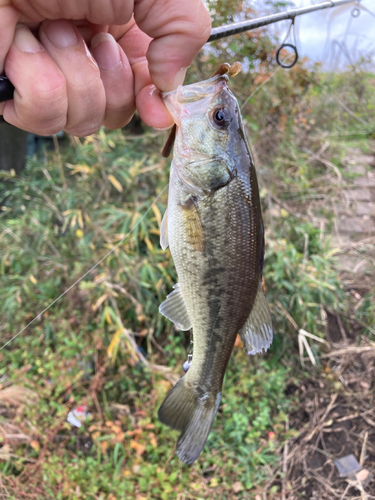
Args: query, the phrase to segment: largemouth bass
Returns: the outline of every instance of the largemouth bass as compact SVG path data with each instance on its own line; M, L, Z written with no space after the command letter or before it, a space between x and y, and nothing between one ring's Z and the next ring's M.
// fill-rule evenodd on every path
M159 417L161 422L181 432L176 449L178 457L187 464L194 462L204 447L221 400L223 378L238 332L248 355L266 351L272 342L272 329L270 313L262 285L262 272L264 252L264 234L257 178L251 153L246 140L239 107L236 99L229 89L227 75L219 74L209 79L193 85L180 86L177 90L163 94L164 101L177 126L170 176L168 207L161 225L161 245L164 250L169 245L178 275L178 282L158 310L183 330L193 329L193 356L190 368L170 392L159 409Z

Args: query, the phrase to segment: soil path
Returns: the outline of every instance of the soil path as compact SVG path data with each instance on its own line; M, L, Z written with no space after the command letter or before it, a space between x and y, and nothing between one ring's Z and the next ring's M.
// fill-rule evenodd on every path
M341 252L338 257L340 267L342 271L362 275L375 273L375 253L374 249L375 237L375 154L365 154L353 149L344 160L344 172L356 176L351 179L344 175L342 195L336 206L336 234L331 243L331 247L340 248Z

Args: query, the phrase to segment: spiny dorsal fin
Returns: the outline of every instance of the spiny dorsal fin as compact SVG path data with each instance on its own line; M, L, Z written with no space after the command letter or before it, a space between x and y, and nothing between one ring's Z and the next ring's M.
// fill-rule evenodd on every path
M273 338L272 323L268 305L261 282L259 282L258 290L252 310L243 327L239 333L246 352L248 355L255 354L265 351L270 347Z
M176 124L174 124L169 135L161 153L163 157L167 158L170 154L172 150L175 140L177 128Z

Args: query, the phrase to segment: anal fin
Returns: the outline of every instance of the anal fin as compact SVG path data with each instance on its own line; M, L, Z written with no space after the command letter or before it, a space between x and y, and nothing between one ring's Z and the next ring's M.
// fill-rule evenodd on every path
M182 296L179 284L177 283L173 288L175 289L168 295L166 299L159 307L159 312L172 321L180 330L185 331L190 329L192 325L188 313L185 302Z
M267 350L272 343L273 337L272 324L271 317L268 305L261 282L259 282L258 290L253 307L247 320L239 333L241 340L248 355L253 354L253 355Z

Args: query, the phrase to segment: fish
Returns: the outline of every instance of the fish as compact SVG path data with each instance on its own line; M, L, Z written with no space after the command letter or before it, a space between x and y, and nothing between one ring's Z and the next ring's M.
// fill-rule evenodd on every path
M223 379L238 333L247 354L252 355L266 351L272 343L273 335L270 312L262 284L262 275L264 256L264 231L257 178L252 155L246 139L239 105L229 86L230 65L221 66L214 76L201 82L179 87L173 91L163 93L163 99L176 124L169 185L168 204L160 228L160 244L164 250L169 246L179 280L158 310L182 331L193 330L193 355L189 369L167 395L158 412L160 422L180 432L175 452L183 463L192 464L199 456L206 442L221 401Z

